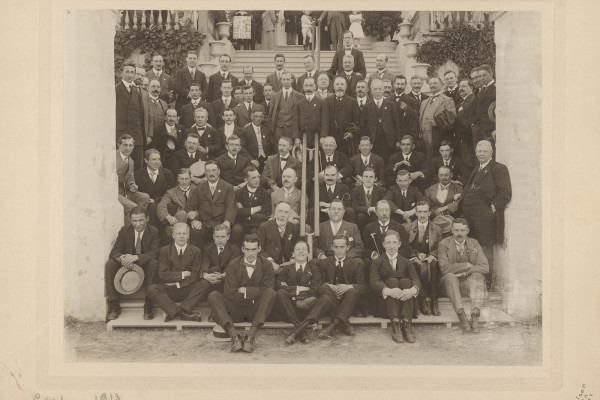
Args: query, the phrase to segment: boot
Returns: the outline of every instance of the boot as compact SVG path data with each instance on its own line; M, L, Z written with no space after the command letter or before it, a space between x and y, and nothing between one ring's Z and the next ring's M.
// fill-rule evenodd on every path
M333 322L325 329L320 331L318 335L319 339L327 339L333 336L333 331L337 323Z
M439 309L438 302L438 298L436 297L431 297L431 311L432 315L437 316L441 316L441 313Z
M296 324L294 323L296 327L296 329L286 338L286 342L289 344L293 344L298 339L302 340L302 339L306 338L307 339L305 332L305 330L309 324L309 322L305 320L304 322Z
M224 329L228 334L230 337L232 341L231 348L231 352L236 352L242 349L243 347L243 340L241 335L237 333L235 329L232 325L228 324L224 327Z
M415 338L412 331L412 325L411 321L404 321L402 325L402 334L403 334L406 341L406 342L410 343L414 343L415 342Z
M431 315L431 313L427 304L425 297L421 297L418 299L419 305L419 307L421 314L426 315Z
M458 310L457 314L460 320L460 326L463 332L463 333L467 333L471 331L471 327L464 311L464 309L460 308L462 309Z
M247 336L245 337L242 350L246 352L251 353L254 351L255 337L257 333L258 329L258 327L257 327L252 326Z
M399 343L403 343L404 341L403 335L401 331L400 321L392 321L392 325L393 333L392 338L395 342Z
M480 333L480 321L479 323L480 312L479 308L475 307L472 311L471 316L471 324L472 332L478 334L476 333Z

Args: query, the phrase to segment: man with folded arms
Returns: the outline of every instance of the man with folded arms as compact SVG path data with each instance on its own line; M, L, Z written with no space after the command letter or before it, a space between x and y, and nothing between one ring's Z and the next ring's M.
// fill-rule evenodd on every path
M286 339L287 344L293 344L297 339L306 344L309 340L306 331L307 327L331 308L332 302L328 296L320 296L317 300L317 291L322 282L317 259L308 260L308 243L301 239L294 245L293 263L284 266L278 276L277 283L277 299L276 308L279 314L283 314L283 318L294 324L295 330Z
M412 318L415 299L420 291L421 284L418 276L411 262L398 254L401 243L399 233L393 230L388 230L385 234L383 242L385 253L373 261L370 271L370 284L372 290L383 298L388 317L392 323L393 332L392 339L400 344L405 340L409 343L414 343L415 339L412 330Z
M213 291L207 298L216 321L232 339L231 352L242 350L250 353L254 351L255 339L257 332L264 324L271 311L276 299L276 293L274 289L275 281L275 275L270 261L259 255L261 249L256 235L245 235L242 250L244 256L234 259L226 269L224 292ZM248 334L243 338L235 329L233 322L251 322L252 326Z
M384 187L379 185L375 186L375 181L377 180L375 170L368 166L361 174L361 185L351 190L351 201L352 207L356 214L357 224L362 233L363 228L370 222L377 220L375 205L381 200L387 195L387 189Z
M160 249L158 257L159 261L158 275L161 283L151 285L148 290L148 298L159 306L166 314L165 322L178 318L188 321L202 321L201 315L193 312L194 308L208 295L210 288L210 282L200 279L199 275L201 263L201 250L188 242L190 234L188 225L184 223L176 223L173 228L173 243ZM182 302L179 306L174 302Z
M455 218L452 224L452 236L441 241L438 248L439 264L442 276L441 281L442 293L448 297L460 320L461 328L465 332L480 333L479 319L486 292L485 275L489 270L488 261L478 241L467 236L469 232L469 226L467 220L460 218ZM462 301L461 291L468 291L471 305L471 321L469 325Z

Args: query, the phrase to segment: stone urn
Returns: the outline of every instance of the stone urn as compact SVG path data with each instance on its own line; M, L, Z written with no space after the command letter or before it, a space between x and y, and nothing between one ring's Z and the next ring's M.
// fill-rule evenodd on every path
M217 23L216 24L216 30L218 35L221 40L227 39L230 35L230 29L232 25L231 23L227 22L219 22Z
M430 66L430 64L424 63L418 63L413 66L415 73L415 74L421 77L425 78L429 75L427 75L427 70Z
M409 41L403 44L404 48L405 46L406 56L410 58L411 58L416 56L418 48L419 42L415 41Z
M225 54L225 48L227 43L224 41L221 40L217 41L209 41L209 51L212 58L218 58L222 55Z
M404 39L406 39L411 36L411 32L413 24L409 22L403 22L399 24L400 31L399 32L399 36Z

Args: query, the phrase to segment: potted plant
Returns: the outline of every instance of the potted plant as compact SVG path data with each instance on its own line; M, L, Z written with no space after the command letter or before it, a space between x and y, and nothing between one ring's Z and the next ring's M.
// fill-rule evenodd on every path
M395 48L396 43L392 42L391 40L398 29L398 25L402 22L401 12L389 11L363 11L363 27L365 34L375 37L378 42L384 42L389 35L390 39L386 44L374 43L372 49L376 49L384 47Z
M230 32L232 25L229 21L227 15L227 11L223 10L215 10L211 12L215 23L216 30L218 35L221 40L226 39L230 36Z

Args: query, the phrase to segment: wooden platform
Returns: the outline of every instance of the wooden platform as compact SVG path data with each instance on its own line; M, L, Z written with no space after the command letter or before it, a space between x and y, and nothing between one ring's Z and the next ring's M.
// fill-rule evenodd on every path
M108 331L118 328L173 328L179 331L185 328L212 328L216 323L207 321L211 310L207 303L202 303L195 311L201 314L203 322L184 321L176 319L164 323L165 313L159 308L154 308L154 319L148 321L143 319L143 300L137 299L121 300L122 312L118 319L108 322L106 326ZM442 316L427 316L421 315L413 320L413 324L444 324L449 328L459 320L447 298L440 298L439 305ZM481 310L481 322L507 323L513 326L514 322L511 317L500 309L501 295L490 294L489 305ZM386 329L391 320L370 315L366 317L350 317L350 323L354 325L379 325L382 329ZM263 328L272 329L292 329L293 324L285 322L266 322ZM313 324L313 329L320 329L331 321L329 317L319 319L317 324ZM251 323L235 323L236 328L250 329ZM465 311L470 316L470 305L468 299L464 299Z

